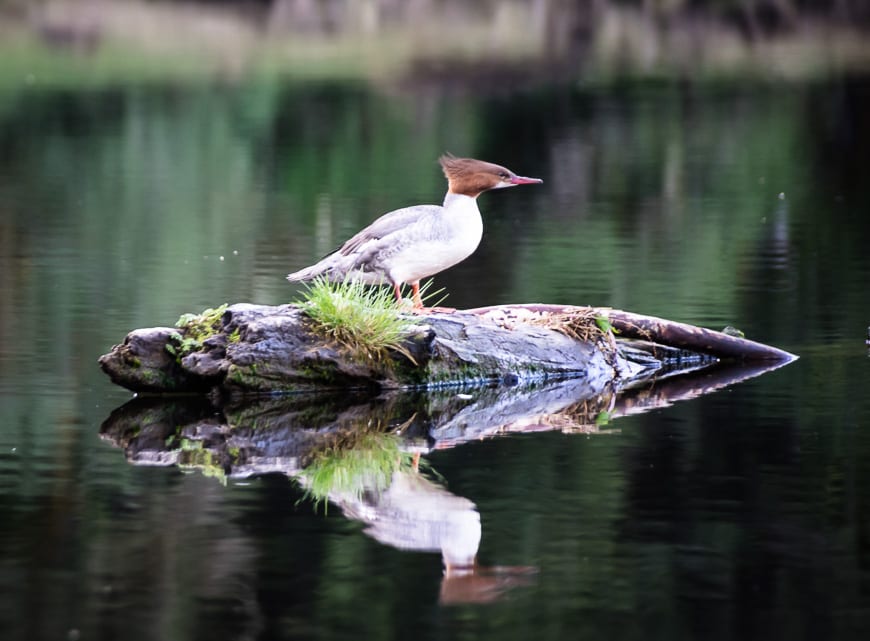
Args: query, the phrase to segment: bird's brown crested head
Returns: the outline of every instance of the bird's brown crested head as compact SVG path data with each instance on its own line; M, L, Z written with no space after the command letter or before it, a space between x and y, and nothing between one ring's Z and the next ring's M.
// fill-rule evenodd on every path
M448 181L448 192L465 195L475 198L483 192L489 190L543 182L541 179L519 176L505 167L492 163L470 158L459 158L447 153L440 157L439 162Z

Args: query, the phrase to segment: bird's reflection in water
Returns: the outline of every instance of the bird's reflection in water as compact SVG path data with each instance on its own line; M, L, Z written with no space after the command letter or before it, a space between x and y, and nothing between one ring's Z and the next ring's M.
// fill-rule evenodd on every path
M333 496L332 501L339 505L346 516L366 524L365 533L381 543L402 550L420 552L440 552L444 569L439 596L441 604L484 603L496 601L510 589L531 584L535 573L535 568L522 567L516 568L507 567L489 568L477 564L477 555L482 535L480 516L475 504L466 498L455 495L417 471L404 471L394 473L389 487L375 495L365 494L360 498Z
M385 444L396 438L395 434L382 433L379 437L364 439L366 446L380 452L390 452L395 455L388 459L380 455L361 456L359 446L351 451L334 451L318 456L295 477L316 501L326 500L340 508L345 516L365 524L364 532L378 542L405 551L441 553L444 570L439 600L444 604L494 602L512 588L530 584L536 570L528 567L482 567L476 561L482 533L480 515L475 504L467 498L455 495L418 468L419 453L406 454ZM333 468L329 477L340 481L327 488L322 486L320 470L332 464ZM387 480L384 475L384 467L391 468ZM360 464L364 459L370 467ZM334 462L344 458L344 464Z

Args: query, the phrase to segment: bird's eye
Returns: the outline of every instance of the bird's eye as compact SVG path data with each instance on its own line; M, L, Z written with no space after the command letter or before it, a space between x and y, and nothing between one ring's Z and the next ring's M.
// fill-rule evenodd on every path
M506 180L509 179L509 174L505 172L501 172L500 171L499 176L502 180Z

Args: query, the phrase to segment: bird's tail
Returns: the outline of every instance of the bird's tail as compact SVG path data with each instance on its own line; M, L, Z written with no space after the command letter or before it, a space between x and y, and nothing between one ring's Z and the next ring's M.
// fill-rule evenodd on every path
M324 266L320 264L313 265L287 275L287 280L293 282L311 280L319 276L325 275L328 277L331 270L329 266Z
M292 282L311 280L317 278L323 278L332 282L339 282L349 279L356 280L369 285L377 285L389 282L387 277L380 271L368 272L358 267L354 256L344 256L338 253L334 253L327 256L317 263L287 275L286 279Z

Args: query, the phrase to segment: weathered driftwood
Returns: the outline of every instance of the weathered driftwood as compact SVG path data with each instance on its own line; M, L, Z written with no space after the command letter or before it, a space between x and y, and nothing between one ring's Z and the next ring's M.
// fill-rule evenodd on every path
M233 393L324 390L328 388L381 390L399 388L432 388L452 384L533 381L578 378L597 394L618 380L623 383L662 374L668 363L678 362L682 369L713 363L722 358L786 362L796 357L777 349L710 330L609 309L538 305L510 306L410 317L402 348L377 359L358 357L342 346L329 343L312 331L311 323L298 306L287 305L275 307L241 304L229 306L205 337L191 345L174 328L162 327L134 330L99 361L114 382L137 392L202 392L212 390ZM614 341L613 335L596 330L595 317L606 317L621 337L635 338L630 345ZM577 332L576 320L580 319L593 330Z
M384 359L364 360L312 333L309 321L300 308L290 305L275 307L242 304L230 306L223 315L219 328L192 353L179 355L179 341L172 336L179 331L170 327L133 330L123 342L99 360L113 381L135 391L164 392L201 391L216 387L231 391L302 391L329 388L392 388L441 385L451 383L573 376L588 378L599 389L614 377L612 358L593 342L580 342L551 329L530 325L507 328L473 314L436 314L416 319L417 324L409 324L402 351L396 351ZM174 356L166 346L176 346Z

